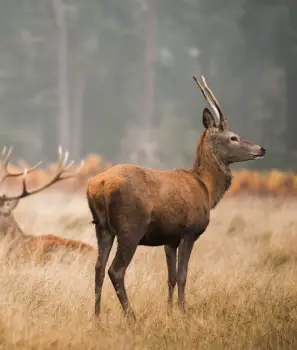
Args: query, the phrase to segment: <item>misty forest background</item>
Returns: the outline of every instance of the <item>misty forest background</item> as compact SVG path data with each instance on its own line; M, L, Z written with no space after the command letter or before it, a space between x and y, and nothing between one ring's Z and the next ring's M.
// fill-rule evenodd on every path
M16 145L15 158L24 158L31 163L39 159L50 161L56 160L58 143L68 148L76 161L90 153L97 153L110 162L130 162L162 168L188 167L192 165L197 139L202 130L201 114L205 103L192 78L203 73L229 118L232 128L247 138L264 146L269 152L264 160L239 165L244 167L261 169L276 168L297 170L297 0L288 0L123 0L0 0L0 144Z

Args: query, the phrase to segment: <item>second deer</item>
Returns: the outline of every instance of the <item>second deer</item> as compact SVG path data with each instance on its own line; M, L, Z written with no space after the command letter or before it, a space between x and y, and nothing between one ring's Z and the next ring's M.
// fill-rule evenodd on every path
M185 290L189 260L195 241L201 236L208 226L210 219L210 210L216 206L230 186L232 179L230 164L240 162L263 158L266 152L264 148L243 139L229 128L227 120L224 116L217 100L207 84L205 78L201 75L202 83L195 80L204 97L213 110L214 115L208 108L204 108L202 115L202 122L205 129L198 142L194 164L192 168L163 171L130 164L118 164L89 180L87 191L87 198L95 226L99 252L95 273L95 315L100 313L101 294L106 265L115 237L118 243L116 253L108 272L118 298L126 315L130 315L135 319L126 291L124 281L126 270L134 255L138 245L151 246L165 246L165 250L168 270L168 303L171 307L174 288L177 282L178 288L178 303L180 311L184 311L185 299Z
M46 261L50 260L56 252L61 256L65 253L72 252L84 255L94 252L96 250L90 245L78 240L67 239L53 235L45 235L37 236L24 233L14 218L13 211L17 206L21 199L42 191L59 181L74 177L80 170L83 164L74 172L69 172L69 168L73 163L67 165L68 157L68 152L63 156L61 147L59 150L59 159L57 171L48 182L37 188L29 191L27 188L26 181L27 174L36 170L41 162L40 162L33 167L20 172L13 173L8 171L8 164L10 156L12 152L12 147L7 151L5 146L2 152L2 175L0 178L0 184L7 178L20 176L23 175L22 184L22 191L19 195L13 196L8 196L4 195L0 196L0 238L5 241L10 252L14 255L22 255L21 258L28 257L35 260Z

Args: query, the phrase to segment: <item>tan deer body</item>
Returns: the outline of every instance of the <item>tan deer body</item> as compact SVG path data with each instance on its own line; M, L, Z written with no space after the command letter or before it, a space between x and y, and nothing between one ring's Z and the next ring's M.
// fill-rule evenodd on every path
M8 177L24 175L23 182L23 191L20 195L12 197L0 196L0 239L3 243L5 242L8 248L9 255L13 255L26 259L38 259L39 261L46 260L46 261L53 257L57 252L62 258L62 255L71 252L77 253L83 256L96 251L91 245L78 240L68 239L52 235L45 235L37 236L24 233L14 218L13 211L18 204L20 199L43 190L58 181L74 176L77 172L73 174L69 174L63 177L62 176L67 158L66 156L63 162L60 153L60 165L58 171L48 183L35 190L28 192L25 181L28 170L24 172L11 174L7 170L8 160L12 150L11 149L2 164L2 177L0 181L1 182ZM35 170L36 166L29 170L31 171ZM4 148L4 153L6 152Z
M238 135L228 129L227 121L224 117L214 96L202 76L204 87L196 81L205 97L218 116L217 120L206 107L203 112L203 122L205 129L199 140L193 168L162 171L129 164L117 165L89 180L87 191L87 197L96 230L99 254L95 271L95 313L99 315L100 309L101 295L106 263L115 237L117 237L118 245L115 257L108 272L125 314L135 317L126 294L124 283L125 272L136 250L138 245L153 246L164 245L168 270L168 287L169 293L168 302L171 307L174 288L178 283L178 302L180 310L184 311L184 294L189 260L193 246L196 240L206 229L209 223L210 210L215 207L231 184L232 176L229 166L231 163L262 158L266 151L259 146L240 139Z
M89 183L88 194L90 203L96 203L95 210L101 223L105 222L105 204L101 199L102 195L106 197L112 229L117 232L123 230L122 226L136 225L137 230L141 224L147 229L144 236L140 228L139 245L157 246L170 244L175 240L180 241L180 229L195 225L198 217L201 228L206 227L209 220L209 212L211 204L209 200L209 194L206 187L201 185L200 180L192 170L179 169L166 171L159 171L129 164L125 165L117 165L98 176ZM201 202L197 202L197 198L201 198ZM96 199L99 194L99 200Z
M13 257L20 257L26 260L37 260L41 261L43 260L48 261L51 257L55 258L54 254L59 253L60 257L65 254L72 252L80 254L81 256L88 255L92 252L95 252L95 248L88 244L78 240L68 239L49 234L38 236L24 233L16 221L12 212L13 208L8 213L8 205L13 203L10 201L5 201L5 214L3 211L3 206L0 199L0 240L8 246L9 250L9 255Z

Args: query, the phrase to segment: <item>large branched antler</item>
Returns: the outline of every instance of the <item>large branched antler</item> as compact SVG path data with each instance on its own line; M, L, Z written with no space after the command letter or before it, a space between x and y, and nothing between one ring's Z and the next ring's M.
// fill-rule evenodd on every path
M13 200L20 199L39 192L49 187L55 183L59 181L71 178L76 176L82 168L84 164L84 160L82 160L80 166L73 172L69 172L69 168L75 163L72 161L67 165L69 154L68 150L63 157L62 147L59 146L58 155L58 165L56 173L52 177L47 183L35 189L28 191L26 183L26 179L29 172L32 168L26 169L22 172L23 177L22 182L22 190L21 194L14 196L1 196L7 200Z
M0 164L1 162L1 168L0 183L2 183L6 178L11 177L16 177L20 176L24 174L24 170L17 172L12 173L7 169L11 155L13 151L14 147L12 146L8 148L4 146L1 153L1 159ZM30 173L36 170L42 163L42 161L37 162L34 166L27 169L27 172Z
M204 86L193 76L193 78L197 85L200 89L204 97L211 107L215 113L218 119L219 125L219 126L224 127L226 122L226 118L224 116L220 106L214 94L206 82L206 81L205 77L201 74L201 79ZM209 97L206 93L206 92L210 95L211 99Z

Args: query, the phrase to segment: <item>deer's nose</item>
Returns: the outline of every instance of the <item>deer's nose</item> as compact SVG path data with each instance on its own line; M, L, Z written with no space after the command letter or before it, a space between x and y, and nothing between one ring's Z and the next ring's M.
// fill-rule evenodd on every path
M262 147L260 147L260 150L263 155L266 153L266 149Z

